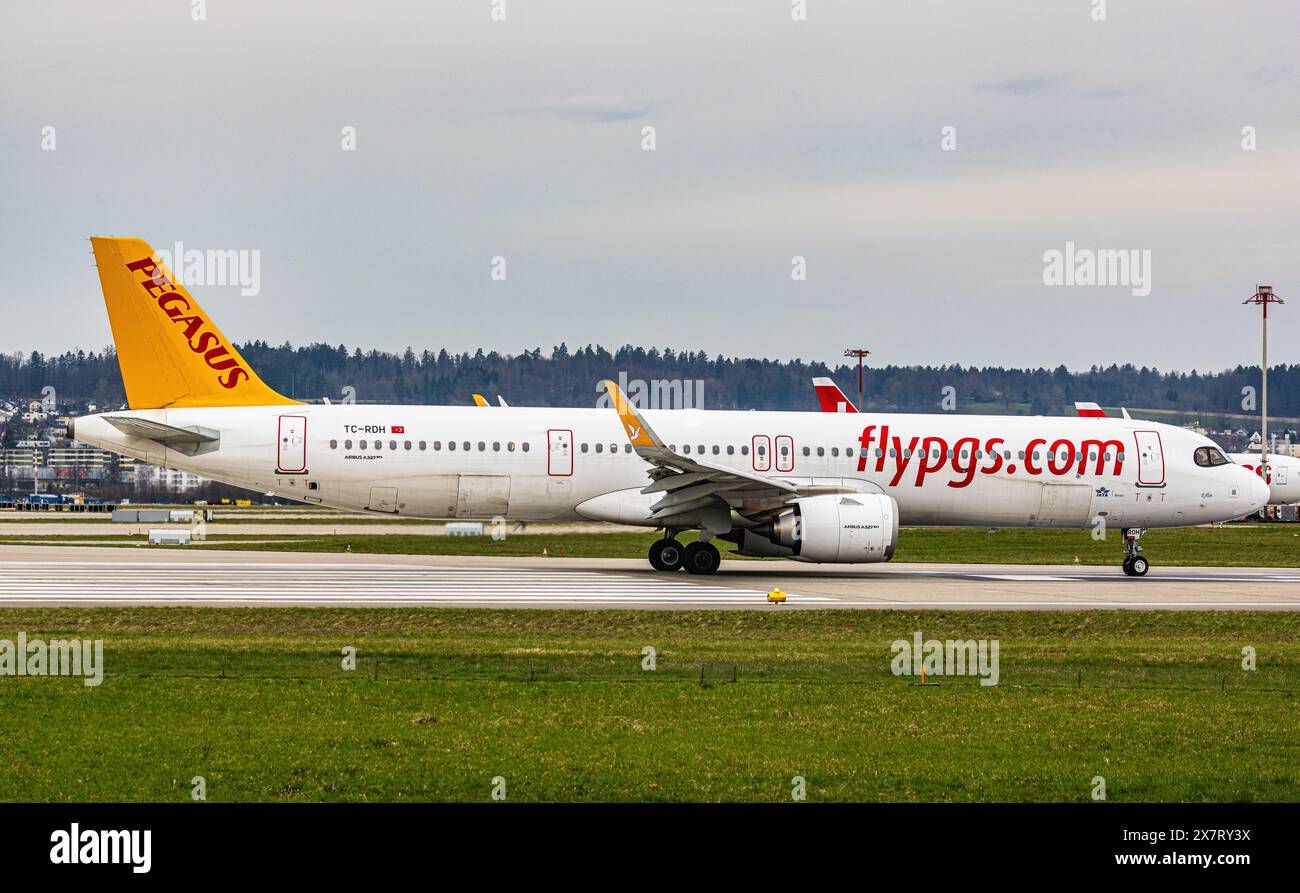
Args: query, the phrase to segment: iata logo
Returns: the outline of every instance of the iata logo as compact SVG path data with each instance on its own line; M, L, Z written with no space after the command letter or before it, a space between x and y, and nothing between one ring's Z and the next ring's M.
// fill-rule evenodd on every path
M146 258L126 264L128 270L143 272L146 277L141 283L148 294L175 324L184 326L184 335L188 346L194 353L201 354L209 367L223 374L218 376L218 382L224 389L234 389L241 379L250 380L249 374L232 355L215 332L203 330L211 324L193 309L185 296L177 292L166 268L152 258Z

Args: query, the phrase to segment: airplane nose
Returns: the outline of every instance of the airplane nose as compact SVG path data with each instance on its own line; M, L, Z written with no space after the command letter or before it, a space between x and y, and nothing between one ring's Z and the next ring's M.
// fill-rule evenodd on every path
M1268 504L1270 497L1270 488L1267 482L1260 476L1252 472L1248 472L1250 479L1246 495L1251 507L1251 513L1259 510Z

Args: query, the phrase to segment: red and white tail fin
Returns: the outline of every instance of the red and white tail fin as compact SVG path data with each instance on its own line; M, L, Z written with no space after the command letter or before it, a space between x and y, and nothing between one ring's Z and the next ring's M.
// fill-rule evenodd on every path
M822 412L841 412L854 413L858 411L854 405L833 381L832 379L825 377L813 378L813 383L820 405Z
M1075 406L1078 417L1089 417L1106 418L1107 416L1104 410L1095 402L1075 402Z

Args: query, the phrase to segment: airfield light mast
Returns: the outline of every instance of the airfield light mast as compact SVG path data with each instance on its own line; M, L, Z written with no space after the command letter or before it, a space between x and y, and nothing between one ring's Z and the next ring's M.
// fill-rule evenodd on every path
M863 362L865 357L871 353L869 350L862 348L849 348L844 351L844 357L856 357L858 360L858 407L860 411L863 409Z
M1260 468L1265 483L1269 483L1271 476L1268 461L1269 438L1268 431L1268 410L1267 395L1268 355L1267 313L1269 304L1284 304L1283 300L1274 294L1272 285L1258 285L1256 294L1242 303L1259 305L1262 311L1261 420L1261 455Z

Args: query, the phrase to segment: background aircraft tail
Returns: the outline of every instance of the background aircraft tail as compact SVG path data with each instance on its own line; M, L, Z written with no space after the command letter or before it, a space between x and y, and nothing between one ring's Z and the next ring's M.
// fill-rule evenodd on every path
M298 404L266 386L188 292L156 256L150 245L140 239L92 237L91 241L130 408L209 407Z

